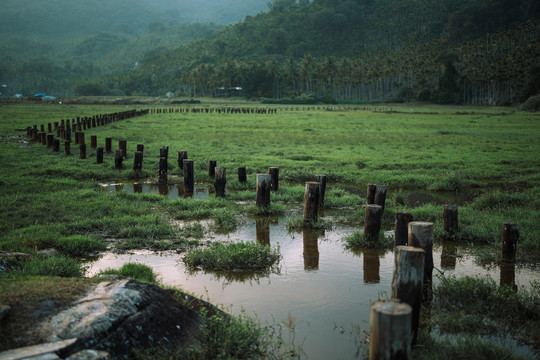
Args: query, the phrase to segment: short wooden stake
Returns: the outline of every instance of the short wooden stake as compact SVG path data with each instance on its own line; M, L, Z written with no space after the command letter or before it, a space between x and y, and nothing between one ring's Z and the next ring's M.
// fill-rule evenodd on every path
M178 153L178 158L177 162L178 162L179 169L183 170L183 163L187 158L187 151L185 150L179 150Z
M510 262L514 262L515 260L517 244L517 239L518 241L520 235L519 231L519 227L517 223L503 223L502 230L501 258L505 261Z
M381 219L383 212L383 208L379 205L371 204L365 206L364 229L364 234L368 240L373 242L378 241L379 234L381 227Z
M115 155L115 168L118 169L122 169L123 157L122 150L116 150Z
M137 144L137 151L144 152L144 144Z
M449 233L453 233L457 232L459 228L458 223L458 206L456 205L443 205L443 227L445 231Z
M278 191L279 187L279 167L269 167L268 169L268 173L269 173L271 178L270 185L270 189L274 191Z
M53 143L53 151L55 152L59 152L60 150L60 141L59 139L55 139Z
M369 184L367 185L366 196L366 200L368 205L375 204L375 200L376 188L377 185L373 184Z
M91 135L90 144L91 142L90 147L93 149L97 148L97 136L95 135Z
M424 289L423 294L423 301L427 302L432 300L432 274L434 266L433 255L433 223L427 222L413 222L415 221L409 223L408 241L409 246L411 246L423 249L425 253L424 258L424 276L423 285Z
M190 194L194 192L194 179L193 164L193 160L184 159L183 162L183 166L184 188L184 192L186 193L190 193Z
M261 207L266 207L270 205L270 183L271 179L270 174L257 174L256 198L256 206Z
M413 217L412 214L404 212L397 212L395 216L395 229L394 233L395 237L394 245L395 247L408 245L408 223L413 221Z
M384 212L387 189L387 185L376 185L376 191L374 200L374 204L379 205L383 208Z
M82 143L84 144L79 144L80 154L80 159L86 159L86 144Z
M135 171L139 171L142 170L143 156L143 152L141 151L136 151L134 155L134 164L133 168Z
M51 148L53 147L54 139L54 135L52 134L47 134L47 147L51 147Z
M65 151L65 155L71 155L70 148L71 141L65 141L64 145Z
M103 147L97 147L96 150L96 162L97 164L101 164L103 163L103 159L104 151Z
M47 145L47 134L45 132L41 132L39 136L41 144L43 145Z
M306 182L305 188L304 203L304 207L303 218L304 226L313 224L318 221L319 202L320 182Z
M316 181L320 183L319 200L321 208L323 205L324 207L324 201L326 189L327 176L325 175L316 175Z
M394 258L394 270L392 284L392 289L391 298L396 299L411 306L412 310L412 317L411 332L413 335L413 344L416 340L416 336L418 331L422 298L424 270L424 250L419 248L408 246L397 246Z
M215 167L215 180L214 185L216 193L216 197L220 197L224 198L226 195L226 168L224 167Z
M112 138L110 137L106 137L105 142L105 150L107 153L111 153L112 151Z
M119 140L119 150L123 151L122 152L122 157L125 158L127 157L127 141L125 140Z
M208 174L210 178L215 178L216 174L216 169L217 161L215 160L209 160L209 163Z
M85 144L85 133L83 132L79 132L79 144Z
M168 170L168 166L167 157L161 156L159 160L159 165L158 182L161 186L167 184Z
M371 304L370 313L370 360L393 360L410 359L411 345L410 341L412 316L412 310L410 305L393 301L377 301Z
M167 146L163 146L160 150L160 157L166 157L168 160L168 153L169 147Z
M245 167L238 167L238 181L241 183L245 183L247 182L247 178L246 169Z

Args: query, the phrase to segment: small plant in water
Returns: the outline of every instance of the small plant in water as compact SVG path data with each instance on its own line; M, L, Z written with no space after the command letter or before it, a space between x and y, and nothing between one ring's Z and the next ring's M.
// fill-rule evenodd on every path
M347 247L352 248L367 248L390 249L394 246L394 238L385 236L384 233L380 233L378 239L374 240L367 237L364 233L359 231L355 231L349 235L344 238Z
M152 268L146 265L135 263L126 263L119 269L108 269L100 272L98 275L119 275L129 277L134 279L140 281L151 283L157 283L157 279L158 275L154 272Z

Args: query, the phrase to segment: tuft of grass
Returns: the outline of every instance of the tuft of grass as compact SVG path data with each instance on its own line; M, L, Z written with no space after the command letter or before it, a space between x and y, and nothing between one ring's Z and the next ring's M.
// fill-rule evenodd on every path
M213 212L214 224L217 231L227 233L236 230L238 226L240 221L238 215L234 212L228 209L218 209Z
M304 222L303 216L296 218L287 220L287 227L288 231L297 231L306 228L320 229L331 230L333 226L333 224L331 221L322 219L323 218L318 218L317 221L309 221L308 223Z
M81 277L85 274L85 269L79 260L65 256L60 255L46 258L36 257L24 262L20 263L18 268L14 271L16 275L37 276L69 277Z
M235 269L260 271L269 269L278 263L281 257L279 247L274 248L262 245L255 242L236 242L234 243L213 243L208 248L202 249L197 249L185 255L184 261L188 267L193 268L200 267L206 270L237 270Z
M353 249L389 249L393 248L394 244L394 238L387 236L382 232L379 233L378 239L374 240L366 236L363 232L359 231L355 231L343 239L346 243L346 247Z
M284 214L286 210L286 206L284 204L276 203L272 203L268 206L263 207L259 207L255 205L251 205L246 208L246 213L249 215L279 215Z
M441 174L436 175L434 180L428 187L429 190L442 191L458 191L462 189L467 184L464 180L464 175L459 171L448 171Z
M97 275L119 275L132 278L139 281L151 283L157 283L158 276L151 267L142 264L136 263L126 263L119 269L107 269L102 271Z
M96 237L85 236L81 235L72 235L74 236L65 237L58 239L55 243L54 247L61 252L71 256L83 256L95 253L106 249L106 244L103 240Z

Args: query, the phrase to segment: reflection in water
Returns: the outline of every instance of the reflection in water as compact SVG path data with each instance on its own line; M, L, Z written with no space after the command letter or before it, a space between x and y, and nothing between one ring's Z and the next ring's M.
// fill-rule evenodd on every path
M444 241L442 242L441 263L441 268L444 269L455 269L456 265L456 244L450 242Z
M367 284L376 284L380 283L380 254L378 249L366 249L362 251L364 259L363 263L364 283Z
M140 183L134 183L133 186L134 193L143 193L143 185Z
M303 246L304 268L306 270L319 270L319 260L318 237L319 235L316 229L310 228L303 228Z
M270 246L270 219L267 217L259 217L255 219L256 223L256 239L259 244L264 245Z
M158 184L158 192L160 195L167 196L169 193L169 189L168 185L164 184L160 184L159 186Z
M508 262L502 261L500 265L500 286L506 285L510 287L515 291L519 290L518 289L518 288L515 281L515 263L513 262Z
M196 187L193 193L184 193L184 189L183 184L164 184L160 185L151 183L106 183L100 185L103 187L110 193L115 193L123 191L127 193L148 194L159 194L163 196L167 196L169 199L174 200L181 198L186 198L205 199L209 197L210 191L208 187Z

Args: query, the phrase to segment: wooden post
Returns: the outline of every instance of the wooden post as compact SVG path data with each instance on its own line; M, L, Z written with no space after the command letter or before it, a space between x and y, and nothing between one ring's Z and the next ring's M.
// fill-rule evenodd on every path
M411 346L410 339L410 334L412 318L412 310L410 305L393 301L384 301L380 300L372 303L370 310L370 360L395 360L410 359Z
M419 248L408 246L397 246L394 258L394 270L392 284L391 298L396 299L411 306L412 310L412 317L411 332L413 335L413 343L415 343L418 330L422 298L424 270L424 250Z
M160 157L164 157L168 159L168 151L169 147L167 146L163 146L160 150Z
M520 235L519 231L519 227L517 223L503 223L502 232L501 257L504 261L511 262L515 261L516 250L517 246L517 241Z
M97 136L95 135L91 135L91 142L90 147L93 149L97 148Z
M48 128L47 132L50 133L52 132L52 124L50 123L48 123Z
M79 144L80 154L80 159L86 159L86 144L82 143L84 144Z
M47 147L51 147L52 149L54 140L54 135L52 134L47 134Z
M279 185L279 167L269 167L268 169L268 173L269 173L271 178L270 185L270 189L274 191L278 191Z
M256 198L256 206L261 207L266 207L270 205L270 183L271 179L270 174L257 174Z
M137 151L142 152L144 152L144 144L137 144Z
M60 141L59 139L55 139L53 143L53 151L55 152L59 152L60 150Z
M384 212L386 198L387 186L385 185L376 185L376 191L374 200L374 204L379 205L382 207L382 208Z
M123 156L122 151L123 150L116 150L115 155L115 168L118 169L122 169Z
M98 164L102 164L103 162L103 151L104 151L103 147L97 147L96 150L96 163Z
M127 157L127 141L125 140L119 140L119 150L123 151L122 152L122 157L125 158Z
M215 167L215 180L214 185L216 193L216 197L223 197L223 199L226 195L226 168L224 167Z
M217 161L215 160L209 160L209 169L208 174L210 178L215 178L216 174L216 170L215 170L217 163Z
M318 221L319 200L320 182L306 182L305 188L304 203L304 207L303 218L304 226L308 225L308 226Z
M179 168L182 170L183 170L183 163L187 158L187 151L183 150L179 150L178 153L178 160L177 160Z
M163 185L167 184L168 169L167 168L168 166L167 157L161 156L159 162L158 184Z
M457 232L459 228L458 223L458 206L456 205L443 205L443 227L445 231L449 233L453 233Z
M83 132L79 132L79 144L85 144L85 133Z
M193 193L194 191L194 179L193 164L193 160L183 159L183 166L184 188L184 192L187 193Z
M320 192L319 196L320 200L320 207L324 206L324 201L326 188L327 176L325 175L316 175L316 181L320 183Z
M427 222L413 222L415 221L409 223L408 242L409 246L411 246L423 249L425 253L424 262L424 278L423 282L424 292L423 301L431 301L432 297L432 274L434 266L433 257L433 223Z
M238 181L241 183L246 183L247 181L246 168L244 167L238 167Z
M65 141L64 145L65 149L65 155L71 155L70 148L71 141Z
M45 132L41 132L40 134L39 132L39 141L40 141L42 145L47 145L47 134Z
M110 137L106 137L105 141L106 147L105 145L105 150L107 153L111 153L112 151L112 138Z
M368 240L373 242L378 241L379 234L381 227L381 219L383 211L382 207L380 205L370 204L365 206L364 229L364 234Z
M377 185L373 184L369 184L367 185L366 200L368 205L375 204L375 200L376 188Z
M395 247L408 245L408 223L413 221L413 217L412 214L404 212L397 212L395 216L395 238L394 245Z
M143 154L143 152L141 151L136 151L134 155L134 164L133 168L135 171L139 171L142 170Z

